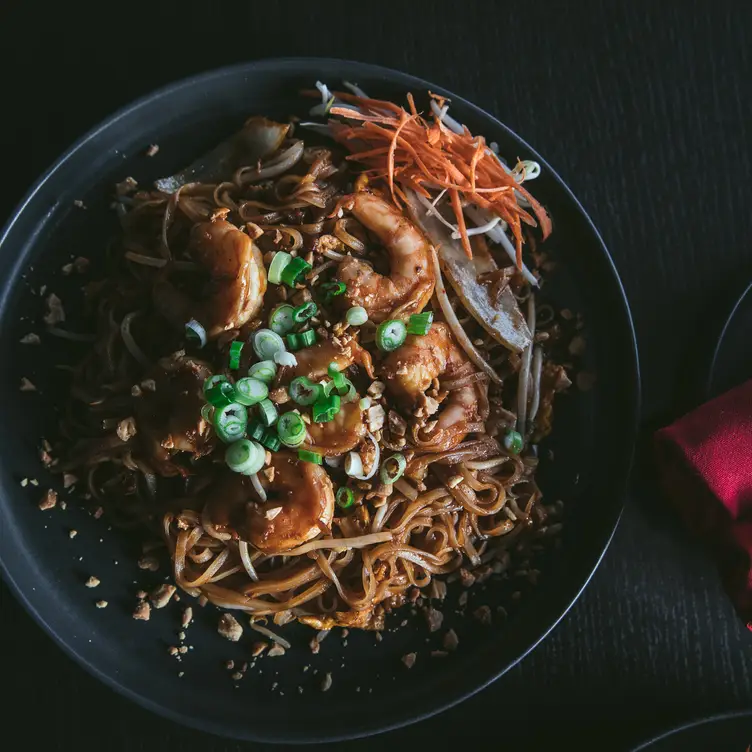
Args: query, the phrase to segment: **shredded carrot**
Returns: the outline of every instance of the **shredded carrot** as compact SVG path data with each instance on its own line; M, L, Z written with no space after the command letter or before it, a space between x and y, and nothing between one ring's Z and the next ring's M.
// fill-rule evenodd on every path
M481 137L474 137L466 127L461 135L451 131L434 115L428 120L418 114L412 94L407 95L409 111L389 101L362 98L345 92L332 92L347 105L332 107L331 114L347 120L330 121L332 136L352 153L348 158L364 165L366 174L373 180L384 179L395 205L406 200L404 189L411 189L429 198L428 189L444 189L448 192L464 251L472 258L472 251L462 209L462 203L471 203L499 217L508 223L515 241L517 266L522 267L522 223L535 225L535 219L518 204L516 193L528 200L545 239L551 233L551 222L543 207L506 170ZM445 103L445 98L429 93L441 108Z

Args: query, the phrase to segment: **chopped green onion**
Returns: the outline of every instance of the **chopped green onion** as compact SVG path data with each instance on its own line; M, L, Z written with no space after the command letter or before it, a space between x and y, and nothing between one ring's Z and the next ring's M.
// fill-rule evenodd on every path
M201 411L201 415L204 420L210 423L213 423L214 406L208 403L202 406Z
M278 451L281 445L281 441L278 435L271 429L265 432L260 442L263 446L273 452Z
M293 367L297 366L297 358L291 353L287 351L282 351L275 353L274 358L275 363L283 367Z
M349 309L346 314L346 322L353 326L360 326L364 324L368 321L368 314L365 308L361 306L354 306Z
M346 285L342 282L328 282L320 285L320 289L325 295L326 302L330 302L332 298L342 294L346 291Z
M248 425L247 430L248 436L256 441L260 441L264 436L266 432L266 428L259 420L255 420Z
M239 440L244 436L248 421L248 415L245 407L237 403L231 403L216 410L214 418L214 426L217 434L222 441L226 443L230 443Z
M258 405L262 421L267 427L272 425L277 421L278 413L275 404L268 399L265 399Z
M521 434L514 430L509 430L504 437L504 446L511 454L519 454L523 446L523 440Z
M295 257L285 266L280 275L283 282L293 289L296 286L313 267L300 257Z
M423 336L427 334L431 327L433 320L433 312L425 312L423 313L411 315L407 326L407 334Z
M265 360L251 366L248 371L248 376L255 379L262 381L268 384L272 382L276 375L277 367L273 360Z
M229 368L236 371L240 366L240 358L244 343L239 341L233 341L230 346L229 361Z
M240 439L229 446L225 453L225 461L228 467L235 472L250 475L257 473L262 469L265 459L265 451L257 442L246 439Z
M319 423L327 422L331 421L340 409L341 405L341 401L339 396L334 394L319 399L313 406L313 418L314 422Z
M314 331L310 329L296 334L288 334L286 337L288 348L292 351L296 351L312 345L316 342L316 335Z
M203 348L207 342L207 336L205 328L200 323L194 319L192 319L185 324L185 334L186 338L189 342L198 344L198 348Z
M318 313L318 307L315 302L309 301L295 308L293 316L295 323L301 324L307 321Z
M359 402L359 406L361 410L365 410L369 408L371 405L371 398L366 396L366 397L361 398Z
M332 380L334 390L341 396L348 392L347 381L343 373L341 373L339 365L335 362L331 362L328 367L328 374Z
M380 476L381 482L388 485L392 484L402 476L406 468L406 458L400 453L395 453L386 459L383 463L380 470Z
M245 377L238 380L234 386L234 396L236 401L243 405L250 406L258 403L267 398L269 391L268 387L265 382L249 377Z
M287 446L292 447L297 447L305 440L306 432L305 424L301 417L298 413L293 411L283 414L279 419L277 423L277 431L281 442Z
M279 250L274 256L269 266L268 277L269 282L279 285L282 281L282 273L287 266L289 265L293 258L290 254Z
M294 313L296 309L292 305L286 304L275 307L269 318L269 326L273 332L279 335L284 335L291 331L295 325Z
M234 400L234 386L228 381L222 381L213 386L206 391L204 395L206 401L215 407L223 407L231 404Z
M284 342L278 334L268 329L259 329L253 336L253 349L261 360L273 360L275 353L286 350Z
M229 381L228 377L222 374L216 374L209 377L204 381L203 390L204 396L206 396L207 391L214 386L220 383Z
M345 386L344 391L340 393L342 403L347 403L352 402L359 396L353 384L349 379L345 379Z
M346 509L352 506L355 501L354 492L349 488L344 486L339 488L336 494L336 502L342 509Z
M323 394L323 389L321 385L311 382L305 375L292 380L288 389L290 396L295 403L302 405L313 405Z
M299 450L298 454L298 458L303 461L308 462L319 465L323 463L322 455L317 453L305 450Z
M383 351L390 352L397 349L406 340L407 330L405 324L399 320L388 320L380 324L376 333L376 341L377 347Z

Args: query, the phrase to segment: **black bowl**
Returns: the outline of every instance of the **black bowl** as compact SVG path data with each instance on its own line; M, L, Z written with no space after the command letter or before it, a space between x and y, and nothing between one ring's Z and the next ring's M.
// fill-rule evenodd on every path
M0 457L0 501L3 524L0 556L5 578L27 609L64 649L91 672L128 697L175 720L219 734L255 740L317 741L339 739L382 731L427 717L473 694L513 666L549 632L580 594L608 546L621 512L638 416L639 382L635 337L624 291L602 239L578 202L550 167L520 138L484 111L428 82L375 66L334 60L288 59L247 64L191 78L158 91L114 115L71 148L31 190L0 237L0 340L6 360L0 421L13 429ZM26 332L40 329L40 286L61 294L73 314L81 280L61 276L59 268L77 254L100 259L116 221L108 205L114 183L129 175L146 182L182 166L238 127L249 113L304 116L311 103L297 94L318 79L334 84L344 79L358 82L370 95L402 101L407 90L423 97L428 89L451 97L453 116L498 145L507 158L535 158L543 167L534 191L553 216L556 231L547 245L559 266L548 289L555 303L583 313L588 324L586 366L598 376L594 389L561 398L551 443L556 460L544 464L542 482L550 500L561 498L567 503L561 546L544 564L538 587L528 593L523 586L491 581L471 592L468 613L481 603L493 606L493 625L485 626L445 605L445 626L455 626L460 636L459 651L446 657L428 657L431 650L441 647L441 633L430 635L421 620L387 633L380 644L369 634L328 637L317 656L310 655L303 627L291 629L296 646L283 657L262 659L235 688L222 665L226 659L248 660L249 648L226 642L216 634L217 611L193 605L197 623L188 628L187 643L194 646L178 663L166 650L177 643L178 607L153 612L150 623L132 621L136 590L147 580L135 564L138 553L135 543L71 503L65 511L40 512L35 505L43 488L55 482L41 469L37 456L40 437L53 430L65 380L53 366L71 360L71 349L45 336L43 347L18 344ZM22 375L33 380L40 392L20 394L17 386ZM408 671L399 658L412 650L418 653L417 664ZM332 671L333 685L327 694L320 693L321 678ZM91 573L103 582L95 591L82 584ZM155 158L143 156L152 142L162 146ZM39 479L40 487L18 484L23 477ZM495 607L503 602L511 612L505 621ZM520 602L508 600L510 589L525 593ZM95 609L97 599L109 600L107 609Z

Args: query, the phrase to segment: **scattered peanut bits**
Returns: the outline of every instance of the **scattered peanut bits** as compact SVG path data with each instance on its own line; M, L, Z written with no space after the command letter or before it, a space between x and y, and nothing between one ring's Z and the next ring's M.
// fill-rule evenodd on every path
M223 614L220 618L218 626L218 633L230 641L235 642L239 641L242 635L243 631L242 627L235 617L230 614Z
M53 508L57 505L58 495L53 489L48 489L40 501L38 505L39 509L45 511Z
M165 607L176 591L176 587L168 584L163 584L155 589L149 596L152 603L153 607L159 609Z

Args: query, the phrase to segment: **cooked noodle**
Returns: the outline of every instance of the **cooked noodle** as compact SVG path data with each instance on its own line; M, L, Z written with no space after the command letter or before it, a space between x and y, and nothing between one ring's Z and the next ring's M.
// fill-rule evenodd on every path
M383 628L383 614L404 603L412 587L422 588L463 566L478 567L543 518L529 441L533 431L540 438L550 426L550 403L558 372L544 344L529 345L520 356L501 347L444 284L438 256L432 247L424 272L435 277L435 289L417 309L414 296L395 303L389 317L407 319L417 310L434 311L436 332L446 331L464 364L427 382L415 410L391 399L375 323L352 325L344 320L351 289L337 299L324 296L322 284L337 282L341 265L355 261L388 276L390 263L382 240L353 214L352 195L381 176L363 172L337 148L311 147L287 131L274 152L249 163L232 165L217 181L183 183L171 195L143 189L118 201L123 231L106 277L93 293L97 314L96 343L77 369L63 435L71 439L63 467L86 477L91 494L119 515L162 534L172 555L175 581L183 590L224 608L244 610L255 617L274 616L277 624L295 618L312 625ZM364 424L354 450L324 452L326 462L315 469L352 494L352 505L335 508L319 516L311 533L276 549L253 533L262 524L269 537L286 523L292 504L276 491L274 456L247 480L227 470L213 422L216 413L195 396L211 373L240 378L252 362L252 344L245 344L240 374L227 370L230 341L246 342L280 304L300 306L312 300L319 306L308 326L321 341L347 340L366 353L346 371L358 398ZM295 288L269 284L253 314L236 324L210 328L215 312L232 296L250 293L227 285L233 274L211 273L192 240L196 225L218 227L222 221L254 241L265 275L276 253L285 252L309 264L309 277ZM525 278L509 267L510 240L495 242L507 226L497 215L466 235L489 250L519 300L528 299L527 321L534 335L537 294L527 282L538 282L525 266ZM295 407L286 391L295 368L279 366L270 390L285 393L276 406L280 413ZM383 477L385 464L396 451L404 457L404 474L395 481ZM205 322L207 344L203 348L185 338L188 321ZM459 427L446 417L462 399L473 401L473 412ZM454 229L441 213L444 190L420 201ZM505 444L516 420L523 444L522 454ZM256 622L252 628L285 647L290 643ZM433 102L441 128L457 125ZM370 369L387 382L376 389ZM301 406L307 431L312 430L310 414ZM544 322L548 328L555 315L548 305ZM59 331L60 336L84 340L84 336ZM232 299L235 313L244 309Z

